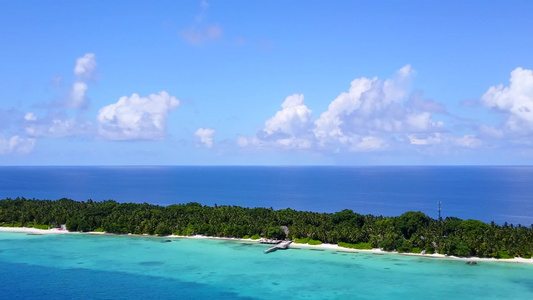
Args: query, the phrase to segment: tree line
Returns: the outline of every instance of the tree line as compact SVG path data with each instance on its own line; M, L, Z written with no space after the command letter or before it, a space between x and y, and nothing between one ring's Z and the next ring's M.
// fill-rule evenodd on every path
M69 231L102 231L119 234L180 235L199 235L239 238L256 235L279 239L307 239L351 247L365 247L380 248L387 251L437 253L460 256L471 256L505 258L518 257L531 258L533 250L533 226L496 225L493 221L489 224L476 220L463 220L453 217L438 220L433 219L421 212L410 211L395 217L389 217L359 214L347 209L334 213L321 213L288 209L252 208L233 206L204 206L198 203L179 204L163 206L149 204L121 203L111 200L99 202L90 200L82 202L66 199L54 200L31 200L22 198L8 199L0 200L0 226L33 227L42 228L66 226ZM285 226L290 230L287 237L281 226Z

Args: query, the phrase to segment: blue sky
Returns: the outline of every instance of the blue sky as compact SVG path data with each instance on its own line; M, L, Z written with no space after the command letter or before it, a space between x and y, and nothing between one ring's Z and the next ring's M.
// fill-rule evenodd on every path
M532 1L526 1L245 1L57 1L49 3L39 1L5 2L0 14L0 165L382 165L531 164L533 160L533 36Z

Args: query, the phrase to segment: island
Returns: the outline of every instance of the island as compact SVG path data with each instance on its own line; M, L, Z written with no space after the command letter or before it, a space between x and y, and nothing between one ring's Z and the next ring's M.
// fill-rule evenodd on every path
M487 223L472 219L464 220L454 217L447 217L443 219L434 219L421 212L409 211L399 216L390 217L386 216L362 215L348 209L333 213L321 213L289 209L253 208L234 206L208 206L197 203L178 204L163 206L144 203L119 203L113 200L103 201L76 201L68 199L50 200L41 200L20 198L0 200L0 227L32 227L40 229L60 228L63 224L69 232L104 232L114 234L128 234L170 236L199 236L250 239L267 238L281 240L292 240L296 244L318 245L324 243L331 244L350 249L380 249L384 251L396 251L400 253L427 254L437 254L464 257L495 258L500 259L518 258L531 259L533 251L533 226Z

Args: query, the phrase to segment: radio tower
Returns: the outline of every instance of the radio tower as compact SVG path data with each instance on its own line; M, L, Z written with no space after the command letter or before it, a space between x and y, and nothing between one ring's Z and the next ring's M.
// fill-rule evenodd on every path
M439 221L442 220L441 215L441 201L439 201L437 202L438 206L438 217Z

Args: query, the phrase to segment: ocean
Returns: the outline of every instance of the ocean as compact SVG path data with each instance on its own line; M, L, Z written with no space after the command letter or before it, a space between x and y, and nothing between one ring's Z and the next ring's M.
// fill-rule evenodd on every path
M532 265L491 262L470 266L461 260L412 257L392 254L348 253L331 250L292 249L266 254L262 252L270 246L250 242L200 239L174 239L169 243L158 237L71 235L28 235L24 233L0 232L0 299L326 299L533 299ZM235 205L253 207L287 208L323 212L333 212L348 208L363 214L395 216L410 210L421 211L432 217L437 218L437 202L442 201L442 215L526 225L533 223L533 168L529 167L0 167L0 198L17 197L44 199L108 200L166 205L177 203L198 202L205 205Z
M484 262L471 266L460 260L412 257L393 254L376 255L368 253L348 253L331 250L319 251L307 249L292 249L266 254L262 251L270 246L251 242L196 239L174 239L170 242L163 242L167 238L150 237L71 235L28 235L24 233L0 232L0 299L9 299L187 299L420 299L533 299L532 265L492 262Z
M475 167L465 166L425 167L240 167L156 167L0 167L0 198L14 198L19 197L56 200L63 197L81 201L89 199L99 201L111 199L120 202L146 203L165 205L180 203L198 202L204 205L235 205L247 207L264 207L278 209L288 208L320 212L334 212L350 208L357 213L390 216L396 216L408 211L421 211L433 218L438 218L437 202L441 201L442 217L453 216L465 219L471 218L484 221L529 226L533 223L533 167Z

